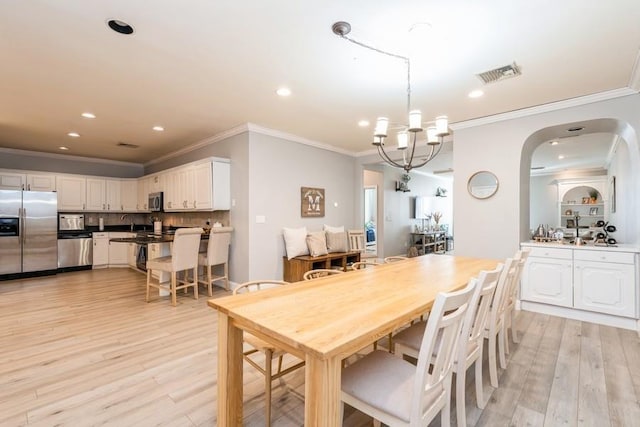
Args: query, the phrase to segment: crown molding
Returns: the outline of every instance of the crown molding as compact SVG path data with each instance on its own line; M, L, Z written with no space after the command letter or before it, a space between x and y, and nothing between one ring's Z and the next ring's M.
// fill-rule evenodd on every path
M638 92L628 87L616 89L564 100L560 101L512 111L504 113L453 123L449 126L454 131L498 122L538 114L569 108L630 95Z
M253 132L268 136L272 136L305 145L354 157L355 157L359 154L357 153L324 143L315 141L285 132L264 127L252 123L248 123L248 129Z
M143 163L139 163L120 161L96 158L61 154L57 153L39 152L26 150L7 148L0 148L0 153L15 154L15 155L39 157L66 160L70 160L104 164L118 165L123 166L128 166L143 167Z
M249 124L245 123L199 141L195 143L152 160L143 164L145 167L168 160L215 143L220 141L249 131Z
M251 132L279 138L309 146L339 153L350 156L355 157L356 153L327 144L307 139L299 136L250 123L245 123L235 127L199 141L195 143L145 163L145 167L168 160L175 157L185 154L242 133Z

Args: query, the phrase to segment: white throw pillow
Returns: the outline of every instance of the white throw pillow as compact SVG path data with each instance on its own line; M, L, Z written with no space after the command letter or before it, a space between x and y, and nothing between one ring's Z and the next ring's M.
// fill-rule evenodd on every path
M345 232L334 233L327 231L326 234L326 244L328 252L329 253L344 252L348 252L349 249L348 244L347 233Z
M314 257L325 255L328 253L327 248L325 237L325 232L313 232L308 234L306 240L310 255Z
M297 256L304 255L308 255L309 253L308 247L306 242L307 230L305 226L300 228L283 228L283 235L285 243L286 255L289 260Z
M334 233L344 232L345 231L344 226L335 227L324 224L324 231Z

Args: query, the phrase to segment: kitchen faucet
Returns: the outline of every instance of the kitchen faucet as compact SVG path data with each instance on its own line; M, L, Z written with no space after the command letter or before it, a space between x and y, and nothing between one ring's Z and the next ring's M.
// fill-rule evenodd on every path
M130 218L130 230L133 231L134 231L134 223L133 218ZM129 215L125 213L126 214L121 215L120 220L122 221Z

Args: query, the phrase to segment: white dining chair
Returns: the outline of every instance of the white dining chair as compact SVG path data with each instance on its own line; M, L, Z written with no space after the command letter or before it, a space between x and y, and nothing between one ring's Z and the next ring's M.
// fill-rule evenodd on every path
M341 398L342 402L340 412L342 419L344 412L344 402L371 416L378 422L391 426L425 426L441 412L441 426L450 426L451 379L454 354L458 344L465 313L475 288L471 285L459 291L448 293L439 293L435 300L425 330L418 356L417 366L382 350L373 351L346 368L342 372Z
M182 289L186 292L189 287L194 287L194 298L198 300L198 286L197 277L198 255L200 241L203 230L202 228L181 228L176 230L173 241L171 245L171 255L147 260L146 266L147 270L146 297L146 301L149 302L149 295L150 287L167 290L171 293L172 306L176 306L177 302L177 290ZM160 271L169 272L171 276L170 284L167 286L159 282L155 283L152 279L152 271ZM188 271L192 271L192 280L189 280ZM177 274L182 271L182 279L179 280Z
M505 343L504 323L507 295L511 281L514 280L518 267L518 261L512 258L506 258L489 311L489 317L484 332L484 338L488 340L488 345L489 365L491 385L496 388L498 387L497 366L497 356L496 352L499 351L500 365L502 369L506 369Z
M521 279L526 262L530 252L529 250L519 250L514 257L514 259L518 260L518 271L511 284L507 299L505 311L505 320L504 324L505 330L504 337L505 335L505 350L506 354L509 354L509 347L508 332L510 328L513 342L518 344L519 340L515 325L516 305L518 298Z
M215 232L215 228L212 228L209 234L209 238L207 244L207 251L198 253L198 265L203 267L203 276L199 282L206 284L208 291L208 295L212 297L212 283L219 281L224 281L224 288L229 291L229 278L228 269L229 249L231 237L231 232L219 233ZM213 275L213 269L216 266L222 266L222 275Z
M247 344L248 349L242 352L244 360L265 376L265 418L267 427L271 425L271 406L272 382L297 369L304 366L304 361L296 362L283 370L283 358L287 353L283 350L249 333L243 332L243 342ZM250 292L254 292L270 288L288 285L288 282L275 280L257 280L243 283L239 285L234 289L233 294L236 295ZM255 353L260 353L264 354L264 365L261 365L259 360L254 360ZM277 369L273 374L273 359L278 358Z
M453 371L456 375L456 403L457 425L462 427L466 426L465 383L467 369L473 364L475 364L476 403L479 408L484 408L486 404L483 393L482 362L484 335L483 335L490 307L503 266L499 264L496 269L489 271L482 271L476 279L471 279L475 284L474 292L470 301L470 307L466 314L461 334L461 341L454 360ZM427 322L419 322L402 331L394 336L395 354L402 357L404 355L417 358Z
M366 250L364 229L353 229L351 230L347 230L347 232L349 243L349 251L354 252L359 252L364 253Z

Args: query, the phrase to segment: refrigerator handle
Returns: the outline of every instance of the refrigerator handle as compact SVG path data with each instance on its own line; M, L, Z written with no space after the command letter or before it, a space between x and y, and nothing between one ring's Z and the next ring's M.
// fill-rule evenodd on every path
M19 208L18 209L18 214L19 228L18 233L19 231L19 238L21 247L24 243L24 222L25 222L23 218L23 208L21 207Z

